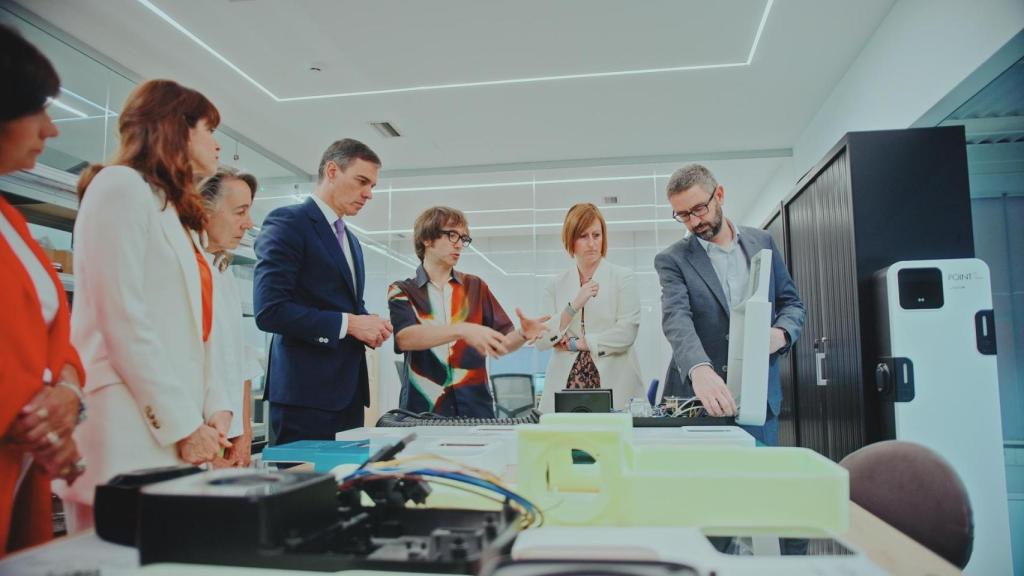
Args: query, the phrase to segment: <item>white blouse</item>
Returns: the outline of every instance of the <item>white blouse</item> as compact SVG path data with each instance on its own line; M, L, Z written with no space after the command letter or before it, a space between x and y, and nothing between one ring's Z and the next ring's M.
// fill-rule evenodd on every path
M230 267L221 272L213 265L214 255L206 253L207 260L211 263L214 278L213 325L210 338L211 363L217 379L221 381L231 403L233 414L229 430L228 437L232 438L241 435L244 431L244 402L248 400L244 398L244 382L259 376L260 372L253 367L253 363L249 360L243 332L243 313L240 294L236 279Z
M53 323L59 309L59 295L57 288L45 267L26 242L4 215L0 212L0 232L28 272L33 282L40 302L43 319L48 327Z

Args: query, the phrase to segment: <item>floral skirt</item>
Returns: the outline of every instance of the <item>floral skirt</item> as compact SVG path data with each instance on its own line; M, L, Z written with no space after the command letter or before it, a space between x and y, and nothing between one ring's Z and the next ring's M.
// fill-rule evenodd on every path
M570 371L566 385L566 389L589 389L600 388L600 376L593 359L589 351L580 351L577 355L576 359Z

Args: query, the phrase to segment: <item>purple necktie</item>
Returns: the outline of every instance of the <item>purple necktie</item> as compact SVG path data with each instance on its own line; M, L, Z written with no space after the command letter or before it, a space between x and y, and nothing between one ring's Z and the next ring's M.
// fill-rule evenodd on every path
M347 239L345 232L345 225L344 220L340 218L334 222L334 226L336 233L336 237L340 247L341 247L344 255L344 246Z

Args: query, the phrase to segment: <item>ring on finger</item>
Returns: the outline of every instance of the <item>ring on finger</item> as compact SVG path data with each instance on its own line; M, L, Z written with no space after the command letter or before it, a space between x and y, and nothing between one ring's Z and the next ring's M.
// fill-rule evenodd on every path
M41 407L34 413L39 419L43 420L47 419L49 415L49 410L45 407Z
M51 430L45 436L46 440L53 446L59 445L61 441L60 436L56 432Z

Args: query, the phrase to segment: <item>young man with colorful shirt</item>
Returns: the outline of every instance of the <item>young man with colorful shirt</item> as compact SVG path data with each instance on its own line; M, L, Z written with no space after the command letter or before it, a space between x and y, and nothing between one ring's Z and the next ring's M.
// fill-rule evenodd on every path
M529 319L517 308L521 329L515 329L511 321L484 281L476 276L455 271L462 250L471 243L467 220L460 210L444 207L426 209L417 219L414 228L414 245L421 264L417 269L415 277L393 283L389 288L388 296L391 321L395 331L395 351L406 354L406 377L401 394L400 407L417 412L430 411L447 416L494 417L492 398L488 385L486 358L503 356L544 334L547 317Z

